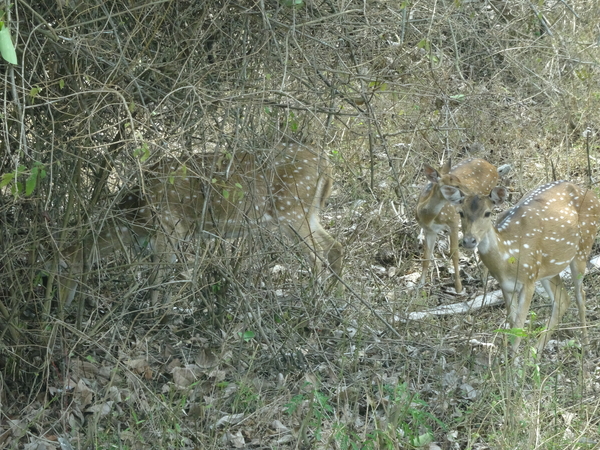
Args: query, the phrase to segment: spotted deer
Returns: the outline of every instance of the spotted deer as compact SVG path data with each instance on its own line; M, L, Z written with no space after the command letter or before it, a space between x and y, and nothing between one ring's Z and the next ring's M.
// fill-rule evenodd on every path
M232 154L221 153L196 155L183 159L164 159L145 171L142 183L127 193L119 207L121 218L102 228L99 233L84 239L82 245L73 245L63 252L63 265L69 265L68 274L60 277L61 299L68 305L73 298L80 277L94 261L124 247L145 248L151 251L158 266L155 278L160 282L168 264L176 260L175 255L179 244L196 235L226 239L237 238L260 227L277 227L299 244L301 252L310 260L315 274L320 275L321 261L325 262L334 273L332 285L342 273L342 246L321 226L319 214L331 192L332 181L330 164L326 156L307 147L295 144L278 146L273 152L257 153L240 152Z
M550 298L553 305L550 319L537 344L537 355L542 352L570 303L560 272L570 265L579 317L582 327L584 344L589 344L586 326L585 309L585 296L582 283L587 261L598 229L600 217L600 202L593 192L566 181L557 181L539 187L528 194L514 206L500 215L494 226L491 217L493 208L505 200L508 191L503 187L495 187L488 196L465 194L457 187L447 186L442 188L443 195L457 207L462 220L463 246L471 250L477 248L484 264L500 285L508 312L508 322L511 327L521 329L525 322L535 288L535 282L539 280ZM516 336L512 348L515 352L521 340Z
M483 159L469 159L458 164L451 169L451 163L449 159L439 172L430 166L426 164L424 170L429 183L420 194L416 210L416 219L422 228L425 237L422 266L421 284L424 284L432 258L437 235L443 231L449 231L450 237L450 252L454 267L455 287L457 293L462 292L462 286L459 269L459 252L458 248L459 240L458 236L460 225L460 219L454 207L441 193L441 187L446 185L460 187L469 192L487 195L497 184L500 176L497 168Z

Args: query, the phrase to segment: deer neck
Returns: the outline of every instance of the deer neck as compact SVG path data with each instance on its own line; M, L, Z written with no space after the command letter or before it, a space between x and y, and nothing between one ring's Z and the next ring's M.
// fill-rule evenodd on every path
M514 252L510 247L514 238L510 236L504 236L502 232L497 230L495 226L491 226L480 240L477 248L483 263L490 271L490 273L496 277L496 274L504 272L502 269L507 263L512 264L518 262L519 254Z
M419 202L418 215L422 223L431 224L441 211L444 206L449 203L443 196L437 183L430 183L422 194Z

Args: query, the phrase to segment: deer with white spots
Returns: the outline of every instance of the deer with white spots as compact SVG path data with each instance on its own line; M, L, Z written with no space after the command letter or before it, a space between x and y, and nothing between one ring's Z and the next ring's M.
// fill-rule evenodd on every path
M535 288L535 282L539 280L552 301L551 317L537 344L537 355L541 354L551 335L571 303L560 275L562 270L570 266L579 316L582 327L584 345L589 344L585 315L585 295L582 284L587 262L598 229L600 217L600 202L593 192L566 181L557 181L539 187L528 194L514 206L500 215L495 226L491 218L493 208L505 200L508 191L502 187L493 188L489 196L477 195L465 195L458 187L446 186L441 189L446 198L457 206L462 222L463 246L468 249L477 249L484 264L500 285L508 312L508 323L513 328L522 329L526 320ZM516 336L511 349L516 352L521 339Z
M84 239L83 245L74 245L63 252L63 265L69 265L68 275L60 276L61 300L69 304L73 298L80 277L94 261L124 247L145 248L151 251L158 266L155 278L161 283L167 264L175 262L178 245L194 236L227 239L241 237L260 227L278 227L299 245L300 250L310 261L315 275L321 275L321 260L333 271L332 284L336 282L342 271L342 246L320 225L319 214L331 192L332 182L330 163L326 156L307 147L295 144L279 145L274 151L252 153L240 152L232 154L222 153L195 155L183 160L165 159L145 171L142 183L125 196L119 208L123 213L111 226L105 225L99 233ZM159 295L153 292L153 301Z
M421 193L418 202L416 210L416 219L422 228L424 235L424 252L422 266L421 284L424 284L432 258L437 235L443 231L449 231L450 237L450 252L454 267L455 287L457 293L462 292L462 286L459 269L459 252L458 248L459 240L458 236L460 225L460 219L454 207L441 193L441 187L446 185L460 187L469 192L487 195L497 184L500 176L497 168L483 159L470 159L460 163L451 169L451 163L449 159L439 172L430 166L425 164L425 175L430 182Z

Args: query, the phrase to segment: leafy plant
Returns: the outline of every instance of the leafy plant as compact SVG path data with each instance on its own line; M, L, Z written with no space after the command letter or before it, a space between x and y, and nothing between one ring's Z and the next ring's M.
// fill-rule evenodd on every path
M255 337L255 332L251 331L245 331L243 332L239 332L238 334L246 343Z
M321 439L321 434L323 423L327 420L329 420L334 408L329 403L326 395L315 389L311 389L307 394L298 394L293 397L290 402L285 405L284 413L291 415L295 413L300 414L300 405L306 403L305 408L303 408L304 416L301 421L301 427L302 435L306 434L308 428L312 429L317 440ZM312 384L307 382L304 387L312 387Z
M387 400L385 408L386 412L387 428L380 431L387 431L390 437L396 440L402 440L409 443L414 446L425 446L433 440L433 435L432 422L445 430L446 425L426 410L428 406L426 402L419 398L418 394L410 392L406 383L402 383L394 386L386 385L382 386L382 393Z
M5 187L11 185L11 193L16 196L19 194L25 194L25 196L30 196L33 192L38 184L38 181L46 178L47 174L43 164L36 161L28 172L26 165L19 165L15 170L15 171L3 174L0 180L0 189ZM18 181L20 175L28 175L24 183Z
M255 391L253 386L249 384L244 383L240 383L235 393L233 403L232 412L253 412L262 406L262 403L259 395Z
M135 157L139 158L142 163L146 161L150 156L150 154L149 147L147 143L143 143L141 147L135 149L133 153Z

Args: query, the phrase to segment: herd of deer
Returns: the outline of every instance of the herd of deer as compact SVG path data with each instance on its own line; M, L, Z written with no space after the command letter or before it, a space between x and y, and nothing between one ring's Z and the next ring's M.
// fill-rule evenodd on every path
M430 182L421 194L417 207L416 216L424 231L425 241L422 281L425 279L437 233L445 229L450 230L451 252L455 269L455 286L458 293L462 290L458 267L458 229L460 221L463 234L463 247L470 250L477 248L483 264L499 283L507 309L509 325L513 328L522 329L528 314L536 282L540 281L552 301L552 312L546 329L538 340L537 351L539 355L571 303L560 274L569 265L575 289L575 296L582 328L584 344L589 344L585 315L585 297L582 280L600 222L600 202L593 192L566 181L556 181L539 187L528 193L515 205L502 213L494 223L491 218L494 207L503 203L507 196L506 188L497 185L499 174L494 166L481 159L471 159L451 169L448 163L440 173L426 165L426 174ZM513 342L513 351L519 346L520 339L517 335Z
M240 237L265 226L277 227L298 244L299 250L310 260L315 276L327 274L335 284L342 273L343 247L321 226L318 213L331 193L332 181L330 165L326 156L305 146L290 144L280 146L268 153L205 154L192 156L184 160L165 159L147 170L141 183L126 195L119 207L120 214L94 233L64 251L62 260L63 272L59 278L60 298L66 305L72 300L81 277L95 261L118 249L130 248L151 250L157 268L153 278L160 280L169 264L175 261L180 244L198 235L219 239ZM425 175L430 182L420 195L416 210L416 218L425 234L421 284L426 281L437 235L443 230L450 231L450 251L453 262L456 292L461 292L458 248L460 223L463 247L470 250L478 249L482 262L500 285L508 312L509 326L522 329L528 313L536 281L540 281L553 303L551 318L536 347L540 353L571 302L559 273L569 265L585 344L589 344L585 320L585 296L582 286L582 279L600 221L600 202L591 191L566 181L551 182L532 191L493 222L492 210L506 199L507 189L497 185L503 173L483 159L470 159L451 168L449 161L439 172L425 165ZM518 337L513 344L513 351L520 345ZM322 262L329 268L322 273Z

